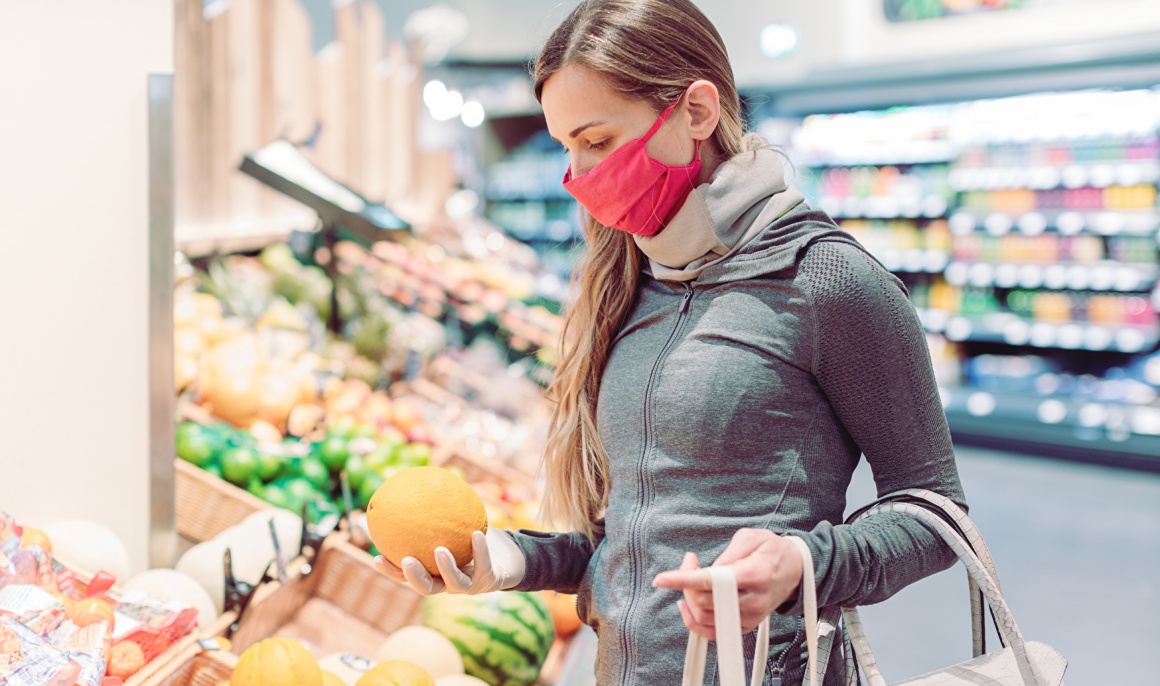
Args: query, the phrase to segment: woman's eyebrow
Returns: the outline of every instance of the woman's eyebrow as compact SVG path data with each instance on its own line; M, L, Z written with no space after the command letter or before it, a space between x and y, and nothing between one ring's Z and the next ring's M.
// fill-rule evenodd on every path
M592 127L602 125L608 123L604 119L587 123L575 129L569 134L569 138L574 139L585 130ZM561 143L561 141L553 136L549 136L554 142Z
M599 121L593 121L576 128L569 135L570 138L574 139L581 133L585 130L592 127L602 125L608 122L601 120Z

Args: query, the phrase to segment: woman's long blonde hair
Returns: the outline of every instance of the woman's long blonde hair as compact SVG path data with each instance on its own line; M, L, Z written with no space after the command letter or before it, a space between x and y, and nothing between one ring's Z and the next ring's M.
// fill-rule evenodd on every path
M599 532L597 523L607 503L610 484L609 464L598 434L596 411L602 376L613 341L634 305L642 258L630 234L602 226L585 213L584 228L587 250L574 275L575 299L567 313L560 341L557 372L547 392L553 406L544 462L547 480L543 511L548 518L592 538ZM537 99L547 79L568 65L581 65L600 73L616 91L649 104L659 114L697 80L706 79L718 87L721 106L720 122L705 152L727 159L744 151L744 129L739 98L726 48L715 27L690 0L586 0L578 5L546 41L534 65L534 80Z

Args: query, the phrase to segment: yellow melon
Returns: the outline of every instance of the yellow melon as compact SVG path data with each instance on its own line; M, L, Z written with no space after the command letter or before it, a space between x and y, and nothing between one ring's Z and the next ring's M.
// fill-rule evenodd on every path
M448 470L436 467L417 467L402 471L386 480L373 495L367 509L367 523L372 540L385 557L399 567L406 556L416 557L431 574L439 575L434 556L435 547L446 547L453 555L457 565L461 567L472 560L472 534L476 531L487 532L487 514L482 501L466 482Z
M434 679L424 670L413 663L402 661L387 661L379 664L364 674L358 681L356 686L434 686Z
M274 638L263 640L251 646L240 656L230 680L230 686L324 686L322 673L315 658L299 643L291 639Z

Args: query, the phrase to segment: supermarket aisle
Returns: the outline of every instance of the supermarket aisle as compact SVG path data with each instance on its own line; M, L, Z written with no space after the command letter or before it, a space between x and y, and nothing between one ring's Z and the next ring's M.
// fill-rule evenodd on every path
M1160 475L1121 471L959 447L959 466L973 517L986 539L997 565L1008 602L1026 638L1046 642L1060 650L1070 661L1066 679L1070 686L1156 683L1154 652L1160 641L1160 628L1154 619L1160 615ZM889 681L902 680L970 656L969 610L964 572L960 567L914 585L882 605L865 608L862 613L878 659ZM862 464L848 494L851 506L866 502L875 494L868 469Z

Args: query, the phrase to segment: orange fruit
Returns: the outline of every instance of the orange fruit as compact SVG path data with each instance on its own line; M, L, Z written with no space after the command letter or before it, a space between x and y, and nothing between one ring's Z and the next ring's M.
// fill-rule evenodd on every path
M141 646L133 641L125 640L113 645L107 669L107 675L124 679L134 675L144 667L146 660Z
M99 598L89 598L74 603L71 614L67 615L70 620L79 627L85 627L100 621L108 622L111 629L115 624L114 613L112 604Z
M486 532L488 524L484 504L468 484L449 470L436 467L416 467L401 471L382 483L371 498L367 507L367 523L372 541L385 557L398 567L407 555L418 559L431 574L439 575L434 556L435 547L446 547L453 555L457 565L461 567L472 560L472 534L476 531Z
M51 541L43 531L29 527L24 527L21 542L21 548L27 548L33 546L38 546L50 554L53 552Z
M563 594L552 591L542 591L543 595L549 607L555 627L557 635L562 637L571 635L581 628L582 622L577 612L576 605L576 596Z
M363 674L356 683L356 686L434 686L434 680L425 670L410 662L393 660L382 662Z

